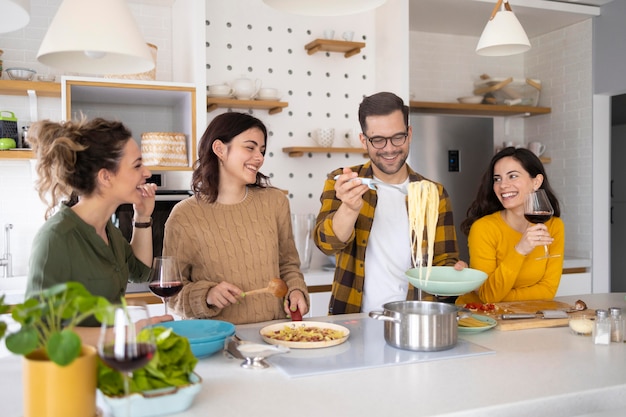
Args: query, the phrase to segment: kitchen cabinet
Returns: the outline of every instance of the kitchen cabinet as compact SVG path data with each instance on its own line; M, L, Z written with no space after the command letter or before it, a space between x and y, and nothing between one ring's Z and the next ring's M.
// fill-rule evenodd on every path
M282 112L283 108L288 106L287 102L267 100L241 100L230 98L223 98L207 97L207 112L210 112L218 108L229 108L252 109L267 109L270 115Z
M556 295L557 296L565 296L583 294L588 294L592 292L592 286L591 273L587 267L580 267L578 268L564 268Z
M282 148L282 151L288 154L289 157L302 157L306 153L362 153L367 158L367 153L364 149L360 148L333 147L303 147L297 146L295 147L286 147Z
M305 45L308 55L316 54L316 52L323 51L344 53L345 59L360 53L361 49L365 47L366 43L326 39L316 39Z
M187 147L188 165L183 167L177 166L148 166L152 170L191 170L196 157L196 85L188 84L142 81L110 80L81 77L64 77L62 83L62 118L66 120L77 117L81 112L91 118L98 116L122 121L133 133L134 138L140 143L141 132L180 132L185 134Z
M465 115L491 117L506 116L532 116L552 113L551 109L546 107L524 106L491 105L487 104L474 104L454 103L432 102L410 101L409 105L411 111L419 113L459 115Z

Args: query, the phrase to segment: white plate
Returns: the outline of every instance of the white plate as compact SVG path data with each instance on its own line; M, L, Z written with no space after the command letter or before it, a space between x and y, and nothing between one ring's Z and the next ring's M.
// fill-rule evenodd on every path
M214 98L232 98L232 94L213 94L207 93L207 97Z
M260 330L260 333L264 341L270 344L284 346L296 349L306 349L323 348L338 345L343 343L348 339L350 331L345 327L332 323L309 321L292 321L273 324L265 327ZM342 331L344 333L344 337L334 340L315 342L305 342L283 341L274 339L267 336L269 334L281 330L286 326L294 329L301 326L306 327L312 327Z

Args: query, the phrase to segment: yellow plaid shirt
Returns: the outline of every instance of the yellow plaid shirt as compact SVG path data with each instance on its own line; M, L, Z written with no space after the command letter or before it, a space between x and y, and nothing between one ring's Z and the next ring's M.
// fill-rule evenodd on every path
M364 203L357 220L352 234L346 242L341 241L333 233L333 216L342 203L336 196L334 188L336 182L333 178L337 175L343 173L342 167L329 174L328 178L325 182L324 189L320 199L322 205L316 221L314 233L314 241L321 251L328 255L335 254L337 263L332 288L332 293L329 305L329 314L337 314L358 313L361 309L365 270L365 254L377 202L377 193L369 189L363 196ZM454 265L458 260L458 250L451 203L447 193L441 184L435 183L439 191L439 216L437 225L434 249L433 265L441 266L448 265ZM351 170L357 172L359 177L374 178L370 160L366 164L352 167ZM408 167L410 182L426 179ZM409 290L407 294L407 300L417 300L417 290L409 284Z

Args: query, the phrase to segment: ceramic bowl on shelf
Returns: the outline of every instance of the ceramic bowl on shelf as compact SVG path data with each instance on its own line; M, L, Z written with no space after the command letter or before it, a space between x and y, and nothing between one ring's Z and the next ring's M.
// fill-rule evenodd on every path
M457 99L460 103L467 104L478 104L482 103L483 99L483 96L468 96L466 97L460 97Z
M31 69L14 67L12 68L7 68L5 71L10 79L15 80L19 80L28 81L32 80L37 71Z
M37 76L37 80L41 82L54 82L56 78L55 75L47 74L41 74Z

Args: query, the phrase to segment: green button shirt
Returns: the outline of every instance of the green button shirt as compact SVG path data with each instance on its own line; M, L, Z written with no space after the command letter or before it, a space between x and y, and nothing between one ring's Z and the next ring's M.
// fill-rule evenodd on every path
M127 282L143 282L149 279L150 268L135 257L131 246L110 220L105 228L109 239L108 246L91 225L87 224L67 206L62 206L60 211L46 221L34 238L30 260L26 297L32 297L42 290L62 282L73 281L82 283L92 294L104 297L111 302L118 302L125 294ZM87 324L98 325L94 322Z

